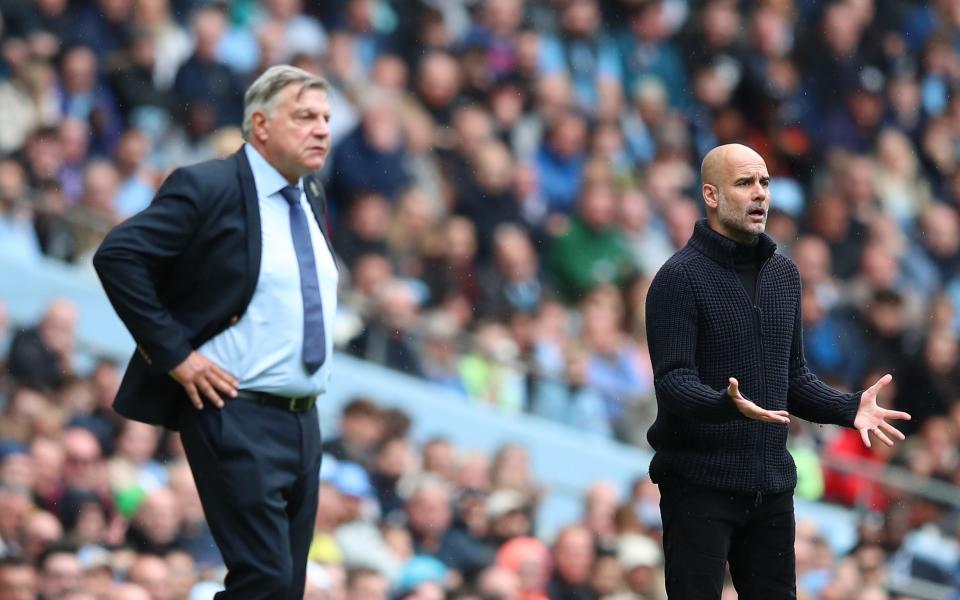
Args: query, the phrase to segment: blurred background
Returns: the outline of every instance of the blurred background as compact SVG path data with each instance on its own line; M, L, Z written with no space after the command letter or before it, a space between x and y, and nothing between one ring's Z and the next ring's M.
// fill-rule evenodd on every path
M657 488L645 476L650 453L644 436L656 410L644 324L644 293L657 268L686 241L703 212L698 179L700 158L716 144L742 141L762 153L773 178L768 232L801 269L806 357L816 373L836 387L856 391L888 371L896 378L880 401L914 415L896 449L864 448L856 432L793 422L790 448L798 465L797 589L802 600L960 599L960 168L960 0L0 0L0 598L59 600L198 600L212 597L224 575L176 435L119 419L109 407L133 344L106 302L89 261L108 228L144 208L171 169L238 150L243 90L270 64L292 63L329 79L334 149L323 172L341 281L333 388L319 406L326 442L319 513L309 575L309 599L664 599Z

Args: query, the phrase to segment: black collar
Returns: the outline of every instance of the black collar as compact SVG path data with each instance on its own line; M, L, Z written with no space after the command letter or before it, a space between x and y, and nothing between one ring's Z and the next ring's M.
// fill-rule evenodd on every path
M736 242L718 233L710 228L706 219L699 219L695 225L694 232L687 244L724 267L734 269L734 253L737 246ZM765 261L776 252L777 245L768 235L764 233L759 236L757 254L761 262Z

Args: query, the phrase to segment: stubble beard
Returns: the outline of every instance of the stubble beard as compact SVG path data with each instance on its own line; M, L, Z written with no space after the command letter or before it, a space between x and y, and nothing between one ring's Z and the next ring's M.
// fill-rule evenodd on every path
M767 214L765 211L763 222L759 223L752 222L750 216L747 212L741 212L730 204L720 190L718 200L717 219L735 241L747 243L753 243L765 229Z

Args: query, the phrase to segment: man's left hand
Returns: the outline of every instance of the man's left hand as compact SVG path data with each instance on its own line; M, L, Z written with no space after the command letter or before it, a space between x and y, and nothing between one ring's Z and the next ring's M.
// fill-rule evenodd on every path
M873 385L862 393L859 407L854 422L854 428L859 431L863 442L867 447L871 447L869 435L871 433L887 446L893 446L894 442L891 437L901 440L905 439L905 435L888 422L888 420L910 420L911 416L905 412L890 410L880 407L877 403L877 396L880 390L892 381L892 375L886 374Z

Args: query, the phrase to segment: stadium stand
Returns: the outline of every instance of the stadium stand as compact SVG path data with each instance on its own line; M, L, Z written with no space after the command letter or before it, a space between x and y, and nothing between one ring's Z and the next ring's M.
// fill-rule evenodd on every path
M109 227L146 206L164 177L179 165L231 153L242 143L238 127L243 88L267 66L286 61L324 75L332 84L334 152L324 172L338 257L343 267L335 390L320 409L330 445L311 567L310 598L662 598L655 487L643 478L649 454L644 435L655 411L642 310L647 282L701 217L696 166L709 147L738 139L761 151L773 176L769 232L798 265L804 285L804 337L812 369L836 386L855 389L889 371L897 384L885 401L914 415L903 448L867 450L844 431L795 423L790 445L798 467L798 590L804 599L959 599L960 367L960 150L960 22L949 0L128 0L0 0L0 532L0 592L16 589L48 599L210 598L222 574L174 436L120 422L108 407L130 340L108 308L89 267L90 254ZM359 397L373 400L351 420L348 409ZM439 530L423 516L450 512Z

